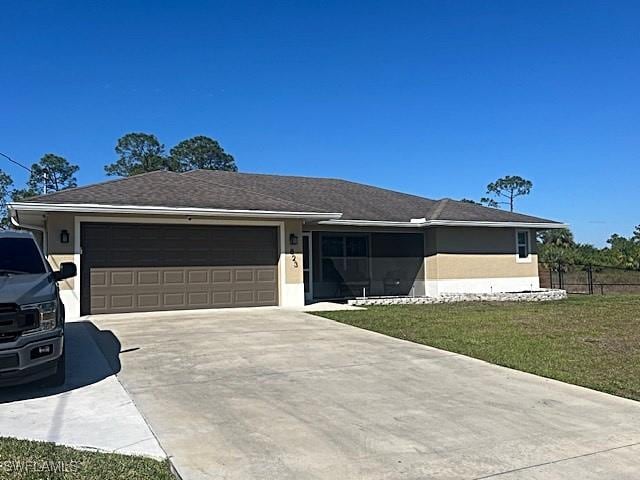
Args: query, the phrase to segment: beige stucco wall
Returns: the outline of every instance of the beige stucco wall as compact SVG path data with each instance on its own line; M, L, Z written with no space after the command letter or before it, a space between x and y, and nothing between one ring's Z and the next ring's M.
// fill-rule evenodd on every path
M302 220L287 220L285 223L285 247L284 251L285 271L285 282L288 284L303 284L303 263L302 240ZM290 235L293 234L297 237L297 245L290 245Z
M530 244L532 253L528 261L519 261L517 257L516 236L516 228L442 227L430 228L425 236L425 263L427 280L462 279L529 277L536 277L538 273L537 256L535 252L535 231L530 229Z
M533 254L530 262L517 262L514 254L490 254L486 255L470 254L439 254L427 258L427 279L454 279L489 278L534 277L538 275L537 256Z
M47 248L49 254L69 254L73 255L74 251L74 215L67 213L49 213L46 218L47 240ZM69 233L70 239L69 243L64 244L60 242L60 234L62 230L67 230Z
M437 253L464 254L516 254L516 228L488 227L436 227L428 230L433 230L430 241L434 243ZM535 230L530 230L531 246L535 254Z
M47 237L47 257L51 267L55 270L59 269L62 262L74 262L74 218L72 214L60 213L47 215L46 221ZM59 283L60 290L73 290L76 279L71 278ZM60 234L63 229L69 231L69 243L64 244L60 242Z

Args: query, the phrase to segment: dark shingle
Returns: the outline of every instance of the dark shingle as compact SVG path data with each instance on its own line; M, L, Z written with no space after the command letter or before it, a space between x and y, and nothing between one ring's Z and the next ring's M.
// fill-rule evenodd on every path
M436 206L428 217L432 220L482 221L499 222L510 222L559 223L553 221L532 216L484 206L467 202L463 202L450 199L443 199L438 201Z
M437 220L556 223L548 220L448 199L435 200L338 179L256 174L203 170L196 170L180 174L172 172L159 171L63 191L26 200L30 202L63 203L207 208L238 210L253 210L342 213L342 220L370 220L400 222L407 222L414 218Z
M174 172L158 171L88 186L71 189L28 199L28 202L146 206L212 208L238 210L251 210L323 212L315 207L282 199L232 186L214 185L195 178L190 178Z

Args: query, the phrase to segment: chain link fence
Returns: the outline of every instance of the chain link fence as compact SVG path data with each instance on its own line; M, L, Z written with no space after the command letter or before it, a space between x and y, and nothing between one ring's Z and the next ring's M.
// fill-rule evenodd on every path
M558 288L566 290L568 293L587 294L630 293L640 294L640 271L608 266L584 265L571 264L573 265L556 265L551 268L541 264L539 270L540 284L541 288Z

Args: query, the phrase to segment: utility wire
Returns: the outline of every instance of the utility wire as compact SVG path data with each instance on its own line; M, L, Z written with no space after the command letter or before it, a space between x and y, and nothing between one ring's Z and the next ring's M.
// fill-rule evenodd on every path
M0 155L4 157L11 162L23 168L31 173L32 173L32 170L28 167L16 161L9 156L1 152L0 151Z
M9 156L1 152L0 151L0 156L4 157L8 160L16 165L17 165L33 174L34 173L32 169L20 163L13 159ZM47 189L48 171L44 168L42 176L44 181L44 194L47 194Z

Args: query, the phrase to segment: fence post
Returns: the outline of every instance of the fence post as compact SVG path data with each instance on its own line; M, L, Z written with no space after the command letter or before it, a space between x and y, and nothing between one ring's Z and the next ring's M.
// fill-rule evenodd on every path
M562 267L560 264L558 271L559 283L559 287L560 289L564 289L564 281Z
M550 289L552 289L554 288L553 283L553 269L551 265L549 265L549 273L550 285Z
M593 276L592 267L590 264L587 268L588 282L588 290L590 295L593 295L594 291L593 284Z

